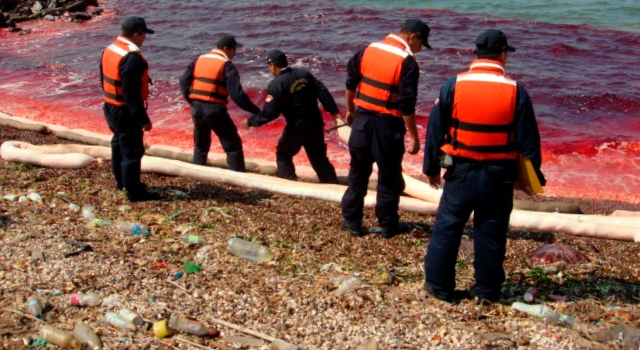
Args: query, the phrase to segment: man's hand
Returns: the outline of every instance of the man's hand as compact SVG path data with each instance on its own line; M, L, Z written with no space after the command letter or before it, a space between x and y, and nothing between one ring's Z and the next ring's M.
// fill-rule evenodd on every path
M251 127L249 124L249 119L245 119L242 124L243 128L248 129L252 128Z
M438 175L431 176L427 176L429 185L433 188L435 189L439 189L441 186L441 177L438 173Z
M144 125L143 126L143 130L146 131L151 131L152 129L152 123L150 122Z
M417 135L411 135L410 138L410 142L409 149L406 151L410 154L417 154L420 148L420 144Z
M351 126L355 117L355 112L347 112L346 115L346 124L350 126Z

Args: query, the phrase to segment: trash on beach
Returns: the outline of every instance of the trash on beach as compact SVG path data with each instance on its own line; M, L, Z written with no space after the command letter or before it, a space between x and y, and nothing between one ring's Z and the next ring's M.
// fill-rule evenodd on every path
M185 262L183 268L184 269L186 273L193 273L197 272L202 271L202 268L196 264L192 262Z
M543 266L557 263L574 264L588 262L589 258L583 253L570 246L562 244L547 244L543 245L533 252L526 254L526 256L531 265L536 266Z

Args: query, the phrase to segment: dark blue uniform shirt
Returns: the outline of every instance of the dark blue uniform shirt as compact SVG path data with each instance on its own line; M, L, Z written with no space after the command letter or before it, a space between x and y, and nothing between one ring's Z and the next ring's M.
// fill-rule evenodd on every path
M339 110L332 96L323 83L306 70L302 69L285 67L268 86L267 93L267 98L261 112L250 117L248 121L249 125L255 127L263 125L275 119L282 113L286 120L288 128L293 128L303 132L321 129L324 124L321 113L318 107L318 99L328 113L337 114Z

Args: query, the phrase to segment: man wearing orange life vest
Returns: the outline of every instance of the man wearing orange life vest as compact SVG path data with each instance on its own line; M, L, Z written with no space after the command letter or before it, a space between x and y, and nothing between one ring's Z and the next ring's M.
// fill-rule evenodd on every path
M129 17L121 25L121 35L117 37L116 41L103 51L100 67L100 75L105 101L103 110L110 129L114 135L111 142L112 158L112 169L118 189L126 188L128 199L133 202L159 199L159 194L147 191L146 186L140 180L141 159L144 154L143 132L151 130L152 124L147 114L146 107L146 102L149 92L150 79L148 72L148 64L140 52L140 48L147 35L155 32L148 28L143 18L137 17Z
M425 258L425 290L436 298L450 302L454 301L455 278L455 265L464 227L472 212L474 213L474 261L476 285L475 290L476 297L482 302L495 302L499 299L505 276L503 267L509 218L513 207L513 194L517 165L516 159L520 155L530 158L543 186L545 181L540 169L541 163L540 136L531 100L524 86L504 75L508 53L516 50L508 44L505 34L495 29L482 32L476 39L476 60L471 63L470 70L451 78L443 85L429 119L423 170L432 186L439 187L441 166L446 168L445 183L433 231Z
M375 213L384 238L391 238L408 230L408 224L399 221L398 208L399 198L405 186L402 176L402 161L405 150L404 136L408 128L410 139L409 154L416 154L419 150L419 143L415 119L415 107L417 96L419 73L418 65L414 56L424 46L430 49L428 42L430 30L427 24L418 19L408 19L404 24L399 34L390 34L381 42L373 43L353 56L347 66L346 96L347 102L347 122L352 128L349 141L349 149L351 158L347 189L341 203L344 220L341 227L353 236L361 236L367 233L362 226L364 200L374 161L378 167L378 183Z
M237 48L243 46L236 41L235 36L225 35L217 40L216 47L208 53L200 56L189 65L180 79L180 88L184 97L191 106L191 113L194 126L194 145L193 164L206 165L207 157L211 143L211 130L216 133L227 156L227 165L228 169L242 172L246 171L242 143L236 127L228 113L226 105L227 105L229 95L240 108L252 114L260 113L260 109L253 103L245 93L240 83L240 76L232 61L236 54Z

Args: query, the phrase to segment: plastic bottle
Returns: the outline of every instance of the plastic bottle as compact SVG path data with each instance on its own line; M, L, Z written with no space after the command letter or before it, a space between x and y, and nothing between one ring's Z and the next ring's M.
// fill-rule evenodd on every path
M117 314L114 312L110 311L105 314L105 319L107 322L115 327L125 331L135 331L136 327L132 322Z
M102 344L100 339L87 325L80 323L74 329L72 334L78 341L81 345L85 346L90 350L97 350L102 349Z
M339 286L333 293L339 295L349 293L363 286L363 285L362 281L357 278L352 276L348 278L341 282Z
M182 240L187 243L192 244L205 244L208 242L207 241L204 237L197 235L183 234L182 236Z
M44 325L40 330L40 336L46 341L50 342L55 345L65 348L76 349L79 347L79 343L70 332L64 331L48 325Z
M127 309L121 309L118 314L125 319L129 321L135 325L137 327L141 327L144 323L144 321L141 316L138 315L138 314L131 310Z
M265 247L261 245L251 242L245 240L240 238L233 238L228 241L227 249L232 253L236 255L250 260L255 261L263 262L270 261L273 257L272 253Z
M99 306L102 302L101 298L98 295L90 293L91 294L74 294L70 295L69 300L70 305L75 306Z
M171 329L183 332L194 335L203 336L210 336L215 337L219 336L219 332L217 329L208 327L196 320L181 318L176 314L172 314L169 320L168 325Z
M70 210L74 212L78 212L80 211L80 207L76 204L74 203L70 203L68 207L69 209Z
M41 204L42 202L43 204L43 200L39 193L35 192L32 192L27 195L27 197L28 199L35 203Z
M36 296L32 296L28 299L27 304L27 306L33 316L39 319L42 319L42 305Z
M145 236L149 236L152 234L149 230L148 226L149 225L124 222L121 222L116 225L118 229L123 231L128 232L135 236L139 236L143 235Z
M546 306L542 305L530 305L525 303L519 302L515 302L512 304L512 308L524 312L533 316L539 317L543 318L552 323L571 328L579 322L573 317L559 313L552 309Z
M524 301L528 303L530 303L534 302L539 291L534 287L529 287L525 292L523 296Z

